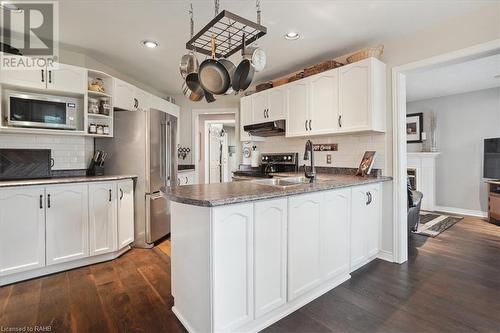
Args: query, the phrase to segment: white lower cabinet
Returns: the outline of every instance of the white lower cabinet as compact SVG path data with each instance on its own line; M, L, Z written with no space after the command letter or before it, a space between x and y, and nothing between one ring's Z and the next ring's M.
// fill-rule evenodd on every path
M46 193L47 200L46 213L46 249L47 265L51 265L83 258L89 256L88 231L88 186L85 184L71 184L65 185L46 186Z
M374 258L379 253L380 241L381 215L381 189L379 184L355 187L352 191L352 208L350 246L350 271L354 271Z
M255 317L257 318L268 312L273 310L286 303L286 280L287 274L286 270L287 236L287 198L269 200L256 202L254 208L254 273L255 279L254 283L255 287Z
M0 191L0 276L24 271L42 267L45 265L45 189L42 187L24 187L20 188L7 189Z
M61 185L31 186L24 186L0 189L0 285L10 283L91 263L91 257L110 253L124 248L134 240L134 196L133 180L109 181L97 183L73 183ZM114 257L96 257L93 262L112 259Z
M253 319L253 203L214 208L212 215L213 221L213 237L212 242L213 248L213 323L215 331L231 331Z
M117 182L118 194L117 212L118 218L117 220L118 224L118 250L128 245L134 241L134 195L133 180L125 180Z
M289 199L288 250L288 299L293 300L314 288L323 282L348 273L349 265L349 228L351 189L343 189L296 196Z
M321 280L321 268L320 257L321 249L320 244L321 230L321 211L323 200L323 194L319 193L314 193L295 196L289 198L288 217L289 215L288 226L288 300L292 300L305 293L318 285Z
M111 252L117 249L117 214L116 191L116 183L112 182L104 182L102 183L93 183L89 185L89 227L90 249L90 255L97 255Z
M342 275L348 274L349 270L349 230L351 210L351 189L340 189L342 190L329 191L324 194L322 210L321 225L321 272L322 280L328 280Z

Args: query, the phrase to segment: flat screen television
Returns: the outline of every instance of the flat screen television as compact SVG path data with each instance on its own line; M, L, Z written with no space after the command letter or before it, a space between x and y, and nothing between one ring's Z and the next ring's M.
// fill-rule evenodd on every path
M484 164L483 177L493 179L500 179L500 138L492 138L484 140Z

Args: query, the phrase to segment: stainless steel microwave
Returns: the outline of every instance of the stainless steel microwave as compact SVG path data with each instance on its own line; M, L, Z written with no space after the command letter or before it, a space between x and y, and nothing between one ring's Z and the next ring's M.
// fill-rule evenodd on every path
M6 89L4 103L6 110L6 121L8 126L41 128L75 130L77 129L77 111L79 108L79 100L75 98L63 96L57 96L7 90Z

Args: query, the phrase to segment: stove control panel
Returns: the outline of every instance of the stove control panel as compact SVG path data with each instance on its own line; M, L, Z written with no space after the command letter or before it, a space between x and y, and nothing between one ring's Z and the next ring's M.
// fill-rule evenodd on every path
M262 164L270 164L268 163L277 164L289 164L294 165L299 162L298 161L298 153L269 153L265 154L261 154L261 160Z

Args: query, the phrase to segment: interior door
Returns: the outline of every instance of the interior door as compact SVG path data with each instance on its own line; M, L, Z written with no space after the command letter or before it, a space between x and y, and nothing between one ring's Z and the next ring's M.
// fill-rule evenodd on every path
M209 183L219 183L223 181L223 168L222 170L223 162L223 155L222 157L223 144L221 134L223 128L223 124L210 124L209 129L209 152L208 156L209 164Z
M155 110L151 110L147 112L147 124L149 136L148 141L149 141L148 148L149 174L149 187L146 192L153 193L159 192L161 187L166 185L166 175L167 135L167 122L166 113Z

